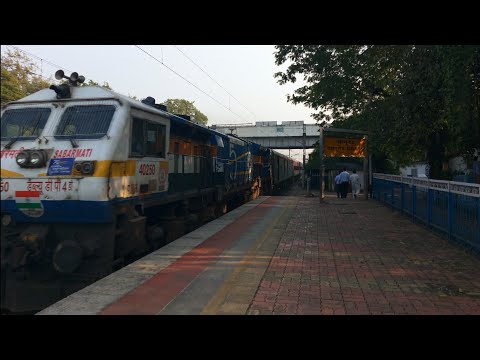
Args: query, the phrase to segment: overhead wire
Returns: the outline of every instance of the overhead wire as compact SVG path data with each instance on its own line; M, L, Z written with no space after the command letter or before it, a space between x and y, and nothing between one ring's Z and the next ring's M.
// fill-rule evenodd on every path
M162 52L162 61L161 61L151 54L137 45L133 45L140 50L178 76L204 94L229 111L241 119L246 121L246 119L241 116L207 93L196 85L174 70L167 65L163 61L163 49ZM59 65L23 49L13 45L6 45L13 48L18 51L22 52L41 61L42 67L43 71L43 62L55 67L71 72L72 71L67 68ZM256 115L247 108L227 90L198 65L189 56L176 46L174 45L177 49L211 79L226 92L240 104L250 113L255 116ZM31 72L34 75L39 76L47 80L52 81L53 79L44 76L44 75ZM266 135L270 135L264 131L258 127L261 132ZM303 144L299 140L295 139L296 143ZM288 135L284 135L288 137L292 137L294 136Z
M39 56L25 50L17 47L13 45L6 45L13 48L15 48L14 49L22 52L35 58L39 60L41 60L42 64L44 62L53 66L67 71L68 72L74 72L66 68L56 64L48 60L44 59Z
M193 83L177 72L164 63L148 52L137 45L133 45L137 48L162 65L175 74L204 94L226 109L241 119L246 121L246 119L241 116L230 109L222 103L206 92Z
M61 69L71 73L74 71L54 63L41 57L30 52L13 45L7 45L7 47L10 47L15 49L16 50L24 53L41 61L41 70L42 74L38 74L31 72L33 74L39 76L46 79L50 81L58 81L58 80L45 77L43 74L43 62L44 62L58 69ZM89 78L89 80L91 80L98 83L98 82L93 79ZM107 83L104 80L103 83Z
M183 51L177 46L173 45L177 50L181 53L190 61L197 67L213 81L226 92L229 96L235 100L246 110L255 117L257 116L244 105L226 89L204 70L193 60Z

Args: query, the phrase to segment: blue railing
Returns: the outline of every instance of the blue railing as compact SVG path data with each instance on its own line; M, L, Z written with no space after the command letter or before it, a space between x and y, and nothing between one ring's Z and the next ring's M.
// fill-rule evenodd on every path
M412 217L412 219L421 221L426 225L445 233L450 238L457 240L480 252L480 184L425 179L383 174L373 174L373 197L378 200L387 204Z

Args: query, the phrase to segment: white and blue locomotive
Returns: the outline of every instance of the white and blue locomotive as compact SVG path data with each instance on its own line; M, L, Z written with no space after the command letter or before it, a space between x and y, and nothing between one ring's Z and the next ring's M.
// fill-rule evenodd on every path
M101 87L77 86L85 79L76 73L67 78L60 70L55 77L68 79L68 84L50 87L7 105L1 113L1 265L2 269L1 308L12 311L28 311L43 308L71 292L109 273L129 260L176 238L242 203L280 187L294 178L294 161L270 149L232 136L223 134L190 121L188 117L169 113L151 97L140 102Z

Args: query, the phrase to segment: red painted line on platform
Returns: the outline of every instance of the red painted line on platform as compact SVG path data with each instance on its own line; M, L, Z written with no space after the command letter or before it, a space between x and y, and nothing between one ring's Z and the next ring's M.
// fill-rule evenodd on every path
M258 218L263 216L277 200L271 197L242 215L233 222L209 238L165 268L144 283L101 311L101 315L127 314L144 315L153 315L158 313L168 304L203 271L210 265L217 261L219 256L237 239L247 231L252 224L256 222Z

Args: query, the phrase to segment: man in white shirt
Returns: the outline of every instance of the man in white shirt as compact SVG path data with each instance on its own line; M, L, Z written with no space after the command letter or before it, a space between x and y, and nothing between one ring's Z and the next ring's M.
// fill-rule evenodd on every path
M352 188L352 196L355 200L356 199L358 194L359 194L361 185L360 182L360 178L357 173L356 175L356 170L353 170L353 174L349 177Z

